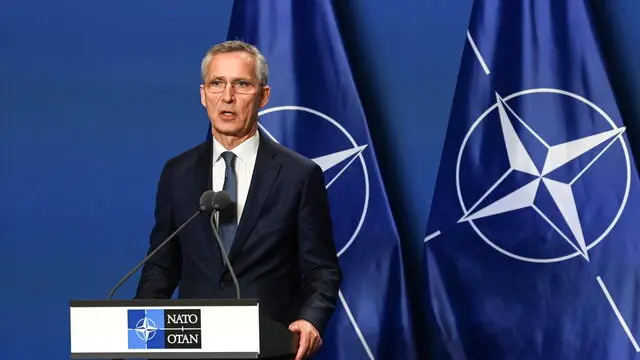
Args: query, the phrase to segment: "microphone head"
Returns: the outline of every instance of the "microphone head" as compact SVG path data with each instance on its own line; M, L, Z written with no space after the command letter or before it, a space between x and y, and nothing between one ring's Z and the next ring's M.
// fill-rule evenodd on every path
M201 211L207 211L212 209L213 207L213 200L215 196L215 192L211 190L206 190L201 196L199 202L199 207Z
M229 206L232 202L227 192L223 191L219 191L214 194L211 201L212 207L213 209L217 210L221 210Z
M207 190L201 195L200 200L200 211L221 210L225 208L231 204L231 200L228 194L225 191L215 192L211 190Z

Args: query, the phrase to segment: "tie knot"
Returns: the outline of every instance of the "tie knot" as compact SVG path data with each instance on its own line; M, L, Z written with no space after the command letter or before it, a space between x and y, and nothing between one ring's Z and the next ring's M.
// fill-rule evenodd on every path
M223 159L224 160L227 167L233 167L235 158L235 154L233 152L229 151L225 151L220 155Z

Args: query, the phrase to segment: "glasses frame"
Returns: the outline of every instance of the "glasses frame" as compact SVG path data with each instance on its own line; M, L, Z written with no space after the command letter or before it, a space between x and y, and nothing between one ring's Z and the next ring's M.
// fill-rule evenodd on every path
M230 81L220 78L214 78L205 83L202 84L203 88L206 93L215 94L219 94L224 93L227 89L228 86L231 82L233 92L239 94L252 95L258 92L260 85L259 83L246 79L242 78L234 79ZM214 87L215 84L220 84L223 86Z

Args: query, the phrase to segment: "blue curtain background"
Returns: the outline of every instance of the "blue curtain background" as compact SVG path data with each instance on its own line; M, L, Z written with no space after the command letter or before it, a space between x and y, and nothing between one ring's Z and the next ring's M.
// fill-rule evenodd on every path
M142 257L151 225L156 182L163 162L170 156L202 140L207 118L199 102L198 88L200 59L211 44L225 39L232 0L176 2L165 1L107 2L80 1L4 0L0 12L0 308L6 318L0 328L0 358L19 360L46 358L51 360L68 359L68 300L104 298L112 285ZM420 254L460 59L472 0L379 1L336 0L340 26L369 123L390 202L402 236L410 283L420 284ZM640 23L635 20L640 11L640 3L635 0L593 0L594 15L603 50L635 153L640 155L640 61ZM137 275L120 289L117 298L131 298ZM412 299L418 309L422 301L415 285Z

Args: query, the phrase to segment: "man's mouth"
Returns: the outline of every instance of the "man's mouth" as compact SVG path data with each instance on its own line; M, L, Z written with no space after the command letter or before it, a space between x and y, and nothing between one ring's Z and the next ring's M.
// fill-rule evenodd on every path
M219 113L222 118L230 118L235 116L236 115L235 112L231 111L220 111L220 113Z

